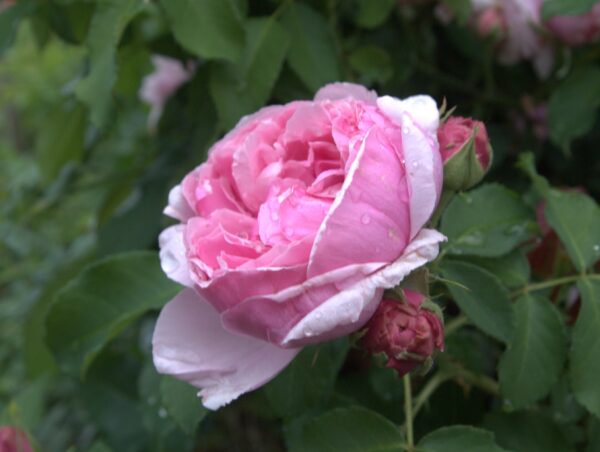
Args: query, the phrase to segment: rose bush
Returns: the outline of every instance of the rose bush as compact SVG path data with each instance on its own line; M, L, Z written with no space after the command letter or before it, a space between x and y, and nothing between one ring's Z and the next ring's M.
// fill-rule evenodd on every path
M434 100L424 95L401 100L387 96L377 98L375 93L355 84L335 83L322 88L312 101L302 101L266 108L244 119L209 151L208 161L191 172L171 192L165 213L181 222L164 230L160 238L162 268L170 278L187 287L161 311L153 338L154 363L159 371L181 378L200 388L205 406L217 408L269 380L291 361L302 346L339 337L360 329L375 311L385 289L394 287L409 273L437 256L441 233L423 228L438 203L442 182L442 165L436 137L439 113Z

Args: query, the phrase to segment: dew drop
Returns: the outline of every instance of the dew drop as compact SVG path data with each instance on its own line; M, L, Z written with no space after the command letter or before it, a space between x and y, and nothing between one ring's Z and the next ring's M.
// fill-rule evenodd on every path
M294 233L294 229L290 227L286 227L284 231L286 237L290 238L292 237Z
M413 167L416 168L419 166L419 163L416 161L415 160L412 164Z
M368 214L364 214L361 216L361 220L362 224L366 225L370 223L371 221L371 219L369 215Z
M315 318L318 320L320 320L323 316L324 315L320 312L316 312L315 314Z
M273 222L274 221L278 221L280 217L279 216L278 212L274 211L272 211L270 216Z
M406 135L408 135L410 133L410 129L408 127L404 127L402 130L402 132Z
M593 250L597 253L599 253L600 251L600 244L597 244L593 246Z
M158 412L158 416L161 418L165 418L167 417L167 413L166 409L161 407Z
M475 232L473 233L465 236L460 239L460 243L471 246L477 246L482 244L484 239L483 235L479 232Z
M307 337L312 337L314 334L315 333L311 330L307 328L305 328L304 331L304 336Z

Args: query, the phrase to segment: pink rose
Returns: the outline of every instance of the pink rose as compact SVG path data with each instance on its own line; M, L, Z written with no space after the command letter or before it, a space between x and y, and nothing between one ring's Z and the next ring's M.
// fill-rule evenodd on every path
M404 375L423 364L433 355L434 350L444 350L444 335L443 324L436 314L421 307L426 297L416 292L403 290L404 300L384 299L379 305L375 313L367 325L367 330L361 341L361 345L372 353L384 353L388 359L386 367L395 369L400 376Z
M423 228L437 205L442 183L442 167L436 137L439 115L435 102L429 96L417 96L402 100L387 96L381 97L357 84L335 83L321 89L313 101L301 101L265 108L245 118L210 150L208 160L190 173L171 191L165 213L182 223L167 228L159 237L162 268L170 278L188 287L166 305L159 317L153 339L154 362L159 371L185 380L198 387L206 407L214 409L267 382L291 361L303 346L339 337L362 328L379 305L384 289L396 286L408 273L437 257L439 242L445 239L439 232Z
M523 60L531 60L537 73L542 77L546 77L550 74L554 61L553 51L550 44L540 32L541 26L541 10L542 0L471 0L475 17L481 17L485 15L494 16L494 21L504 25L502 39L498 45L498 57L502 64L511 65ZM493 14L486 11L493 10Z
M162 114L164 107L171 96L181 85L189 80L193 74L194 70L193 64L188 64L187 68L178 60L159 55L153 55L152 59L155 69L152 73L146 76L143 81L139 93L140 99L150 105L151 109L148 120L148 127L150 131L155 129Z
M10 426L2 426L0 429L0 452L32 452L33 450L29 443L29 441L25 432L18 428Z
M496 7L485 8L476 18L475 25L476 30L480 35L485 37L492 36L502 39L507 35L507 26L506 19L500 8Z
M481 181L491 164L493 152L485 126L482 122L468 118L458 117L451 117L440 126L437 132L440 151L444 165L444 186L454 191L465 190L472 187Z
M576 16L559 16L551 18L546 24L549 30L563 42L568 45L573 46L578 46L597 41L600 37L600 3L596 3L588 13Z

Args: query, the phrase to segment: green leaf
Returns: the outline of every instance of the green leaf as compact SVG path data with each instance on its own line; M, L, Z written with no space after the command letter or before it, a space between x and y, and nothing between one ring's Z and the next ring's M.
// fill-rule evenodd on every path
M20 22L29 14L32 9L32 2L25 0L21 0L14 5L0 12L0 56L11 46L15 38Z
M563 15L567 16L578 15L588 12L597 2L597 0L545 0L542 6L542 18L547 19L556 16Z
M236 64L223 62L215 65L212 72L210 85L212 95L221 119L226 129L233 127L241 117L255 111L261 107L269 100L273 86L281 70L289 44L289 38L283 27L272 18L250 19L246 26L247 33L246 46L240 63Z
M88 452L112 452L112 449L108 447L105 443L99 440L93 443L88 450Z
M46 327L47 342L61 368L72 375L84 375L89 365L106 344L130 323L148 310L160 308L177 293L179 287L167 279L160 268L157 253L149 252L138 252L112 256L88 266L73 280L58 292L47 316Z
M548 122L552 141L561 147L568 148L570 142L575 139L586 134L592 127L596 120L597 109L600 105L600 69L589 65L574 72L555 89L549 101L548 108Z
M579 271L583 272L600 259L600 208L590 196L579 192L568 192L551 189L546 199L545 215L548 222L558 235L567 250L572 262Z
M197 395L198 390L189 384L171 377L164 376L162 380L160 389L162 401L168 413L182 429L189 435L193 435L200 421L208 414L208 410L203 407Z
M37 152L36 158L43 180L47 183L52 182L66 164L70 162L80 162L84 154L84 140L86 121L85 109L78 104L69 110L65 110L62 105L48 116L47 124L41 130L36 144Z
M382 84L389 80L393 75L392 61L390 56L387 51L380 47L372 45L368 45L357 48L349 57L349 62L352 67L360 76L361 83L369 85L376 83Z
M361 27L371 29L379 26L386 21L392 11L396 1L394 0L359 0L358 2L355 22Z
M176 40L187 50L201 57L209 59L225 59L231 61L237 61L241 54L244 44L244 32L242 18L233 1L229 0L161 0L161 4L165 10Z
M515 452L569 452L573 450L569 445L561 433L560 428L550 418L535 412L515 412L510 414L500 413L494 413L486 416L484 423L484 427L494 432L497 442L503 447Z
M448 7L453 14L457 17L460 24L464 26L471 16L472 12L472 6L470 0L443 0L444 5Z
M305 348L292 362L287 368L265 387L267 397L275 412L281 417L290 418L311 410L323 407L328 403L331 396L338 372L346 356L349 346L346 338L336 341Z
M600 366L600 274L581 278L577 285L581 295L582 303L576 324L573 329L572 346L570 353L570 375L571 385L576 398L581 404L596 416L600 417L600 386L599 382Z
M457 195L451 202L443 214L441 225L441 231L450 239L446 248L446 253L458 255L463 254L486 257L497 257L508 253L518 245L529 238L536 227L532 210L527 207L517 194L498 184L487 184L470 192Z
M104 0L99 2L91 22L90 30L86 40L86 44L89 50L90 68L88 75L77 84L76 91L77 97L90 108L92 122L99 127L103 124L107 116L111 102L111 93L117 77L116 50L122 34L129 22L142 10L143 0Z
M501 392L512 407L519 409L546 396L558 380L562 372L566 357L567 343L566 328L559 312L551 302L545 298L526 295L517 300L515 307L516 325L514 334L506 351L500 361L498 368Z
M448 281L446 284L456 302L460 308L476 326L493 337L505 343L509 342L514 332L514 311L507 291L494 275L472 264L455 261L442 261L441 272Z
M335 451L354 452L369 452L398 451L403 450L403 439L398 427L378 413L358 407L336 409L309 420L301 426L301 432L290 441L289 448L290 452L331 452Z
M527 284L530 279L530 267L525 252L521 249L516 249L508 254L497 258L472 257L465 260L482 268L493 274L508 288L518 288Z
M303 3L294 3L281 18L282 23L289 33L291 38L291 43L288 55L288 61L292 69L306 85L311 90L316 91L324 85L341 79L341 74L338 57L332 35L324 17Z
M463 452L467 451L488 452L500 452L505 451L494 442L494 435L487 431L468 426L453 426L449 427L444 427L428 434L418 442L418 452Z

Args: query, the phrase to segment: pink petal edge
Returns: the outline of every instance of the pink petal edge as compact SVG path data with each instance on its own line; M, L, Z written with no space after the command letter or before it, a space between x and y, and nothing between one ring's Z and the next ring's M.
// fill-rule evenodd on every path
M153 356L155 367L160 373L168 374L185 381L201 389L199 393L206 408L215 410L231 402L241 395L266 383L287 366L300 350L279 348L267 342L229 332L223 328L219 314L192 289L184 289L163 308L157 322L153 338Z
M411 272L437 257L439 250L439 243L446 240L445 236L434 230L423 229L407 247L402 256L396 261L362 280L328 300L320 306L313 310L291 329L282 342L284 346L295 346L318 342L341 336L360 329L368 320L375 310L380 301L383 290L396 286ZM310 332L308 338L306 332Z

